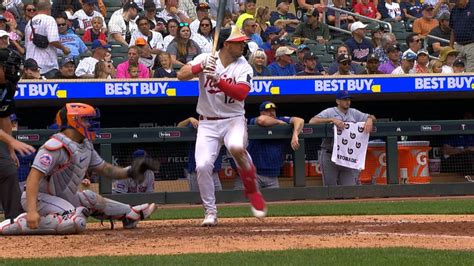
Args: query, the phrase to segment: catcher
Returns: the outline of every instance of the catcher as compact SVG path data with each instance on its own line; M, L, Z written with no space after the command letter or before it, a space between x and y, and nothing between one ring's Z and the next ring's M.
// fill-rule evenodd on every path
M94 149L92 144L99 126L99 122L95 120L100 116L98 110L89 105L81 103L68 103L56 114L56 122L61 131L53 135L39 150L36 156L26 182L26 190L22 196L22 206L27 212L20 215L12 221L8 220L0 223L0 234L6 235L27 234L71 234L83 232L86 227L87 217L91 216L98 219L121 220L125 229L135 228L139 221L149 217L155 209L155 203L132 206L105 198L89 190L77 191L88 169L104 177L116 179L134 178L139 183L143 181L145 170L156 170L152 160L148 158L141 158L134 161L131 167L123 168L114 166L104 161Z

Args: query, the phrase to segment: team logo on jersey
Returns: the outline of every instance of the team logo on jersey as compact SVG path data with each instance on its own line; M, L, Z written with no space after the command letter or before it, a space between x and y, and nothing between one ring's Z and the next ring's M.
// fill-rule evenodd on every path
M49 167L51 165L52 161L53 160L51 155L47 153L44 153L44 154L40 156L39 160L40 164L46 167Z

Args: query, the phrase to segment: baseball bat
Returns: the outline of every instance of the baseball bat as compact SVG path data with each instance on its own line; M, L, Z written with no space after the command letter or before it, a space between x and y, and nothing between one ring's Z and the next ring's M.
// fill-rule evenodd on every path
M216 27L214 33L213 44L212 48L211 53L213 56L216 54L218 42L222 24L224 17L225 10L226 8L226 4L227 0L219 0L218 11L217 9Z

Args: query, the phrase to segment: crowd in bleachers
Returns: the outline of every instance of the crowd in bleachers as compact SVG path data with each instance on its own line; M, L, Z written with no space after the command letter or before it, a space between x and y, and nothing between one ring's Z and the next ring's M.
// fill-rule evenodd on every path
M468 52L455 50L449 43L454 18L449 14L456 4L442 0L425 0L423 4L416 0L403 0L399 3L393 0L355 0L346 2L342 0L307 1L295 0L275 0L275 12L255 0L227 0L226 11L222 27L236 25L250 38L245 55L254 69L255 76L329 75L435 73L460 73L471 70L473 55ZM211 51L219 0L52 0L3 0L0 10L0 48L8 47L26 57L24 79L119 78L176 78L176 70L193 59L198 54ZM292 3L296 5L296 13L290 12Z

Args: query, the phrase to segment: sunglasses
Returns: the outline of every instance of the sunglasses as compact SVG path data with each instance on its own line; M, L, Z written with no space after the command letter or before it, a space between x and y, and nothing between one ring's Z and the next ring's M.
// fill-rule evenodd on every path
M210 27L210 24L201 24L201 27Z
M189 26L189 23L184 22L182 22L180 23L179 24L180 27L186 26Z
M35 9L26 9L26 11L30 12L34 12L37 10Z
M419 44L420 40L421 39L414 39L413 42L418 42Z
M64 23L62 24L57 24L58 27L63 27L67 25Z

